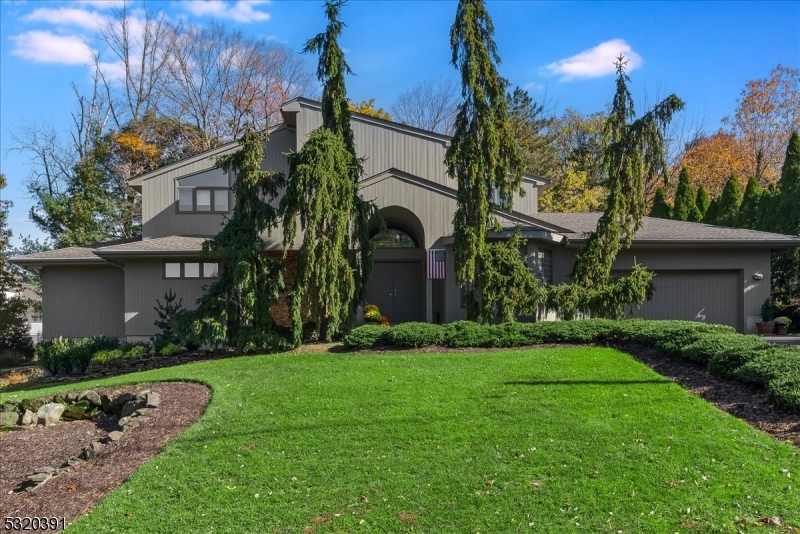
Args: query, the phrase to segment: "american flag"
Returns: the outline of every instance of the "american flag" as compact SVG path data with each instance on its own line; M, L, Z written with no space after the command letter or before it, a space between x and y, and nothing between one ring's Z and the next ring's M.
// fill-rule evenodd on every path
M427 251L427 279L445 279L446 257L446 251L443 249L431 249Z

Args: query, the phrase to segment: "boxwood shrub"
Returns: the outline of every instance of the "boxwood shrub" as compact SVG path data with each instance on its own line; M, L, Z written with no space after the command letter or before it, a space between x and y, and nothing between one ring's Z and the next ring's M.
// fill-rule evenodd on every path
M343 339L347 347L361 350L382 346L417 347L440 345L456 348L516 347L546 343L565 343L578 344L632 341L657 350L671 357L688 359L706 365L709 372L766 387L773 403L784 408L800 412L800 350L792 347L776 346L756 336L738 334L732 327L687 321L607 320L596 319L571 321L483 325L468 321L459 321L442 326L425 323L407 323L389 327L367 325L355 329Z

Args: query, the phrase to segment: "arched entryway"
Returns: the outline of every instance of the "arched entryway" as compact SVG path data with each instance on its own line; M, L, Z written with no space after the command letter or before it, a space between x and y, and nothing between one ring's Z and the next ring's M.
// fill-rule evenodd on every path
M367 290L367 303L377 305L382 315L386 316L391 324L425 320L425 267L424 230L420 221L410 210L397 206L389 206L378 211L386 224L386 229L380 233L377 227L373 229L372 241L375 245L373 271Z

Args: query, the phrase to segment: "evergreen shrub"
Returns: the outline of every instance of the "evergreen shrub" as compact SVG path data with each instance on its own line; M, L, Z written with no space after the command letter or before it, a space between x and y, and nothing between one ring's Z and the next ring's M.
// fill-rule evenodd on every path
M434 345L439 345L443 344L445 337L445 330L443 326L436 324L417 322L408 322L392 327L382 327L389 330L386 334L386 340L388 344L399 347L408 347L413 348Z
M95 337L76 339L58 338L41 342L36 347L40 365L49 372L56 374L84 373L95 353L106 350L120 349L120 341L116 338L104 336L95 336Z
M356 350L360 350L379 347L385 345L386 341L385 337L390 328L380 325L364 325L354 329L343 338L343 342L346 347Z

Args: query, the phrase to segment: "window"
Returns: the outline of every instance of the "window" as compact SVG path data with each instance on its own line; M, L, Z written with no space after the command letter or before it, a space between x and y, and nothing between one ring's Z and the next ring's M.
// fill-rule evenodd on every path
M552 252L553 251L539 248L536 254L536 270L534 273L544 285L553 285L552 256Z
M229 190L226 188L201 188L179 188L178 193L178 212L191 213L225 213L229 212Z
M218 277L219 265L217 262L164 262L164 277L170 279L187 279L214 278Z
M413 238L407 233L402 230L394 228L388 228L384 231L373 236L370 240L376 248L414 248L417 246Z
M467 303L473 298L474 288L474 282L469 282L460 286L459 301L461 309L467 309Z

